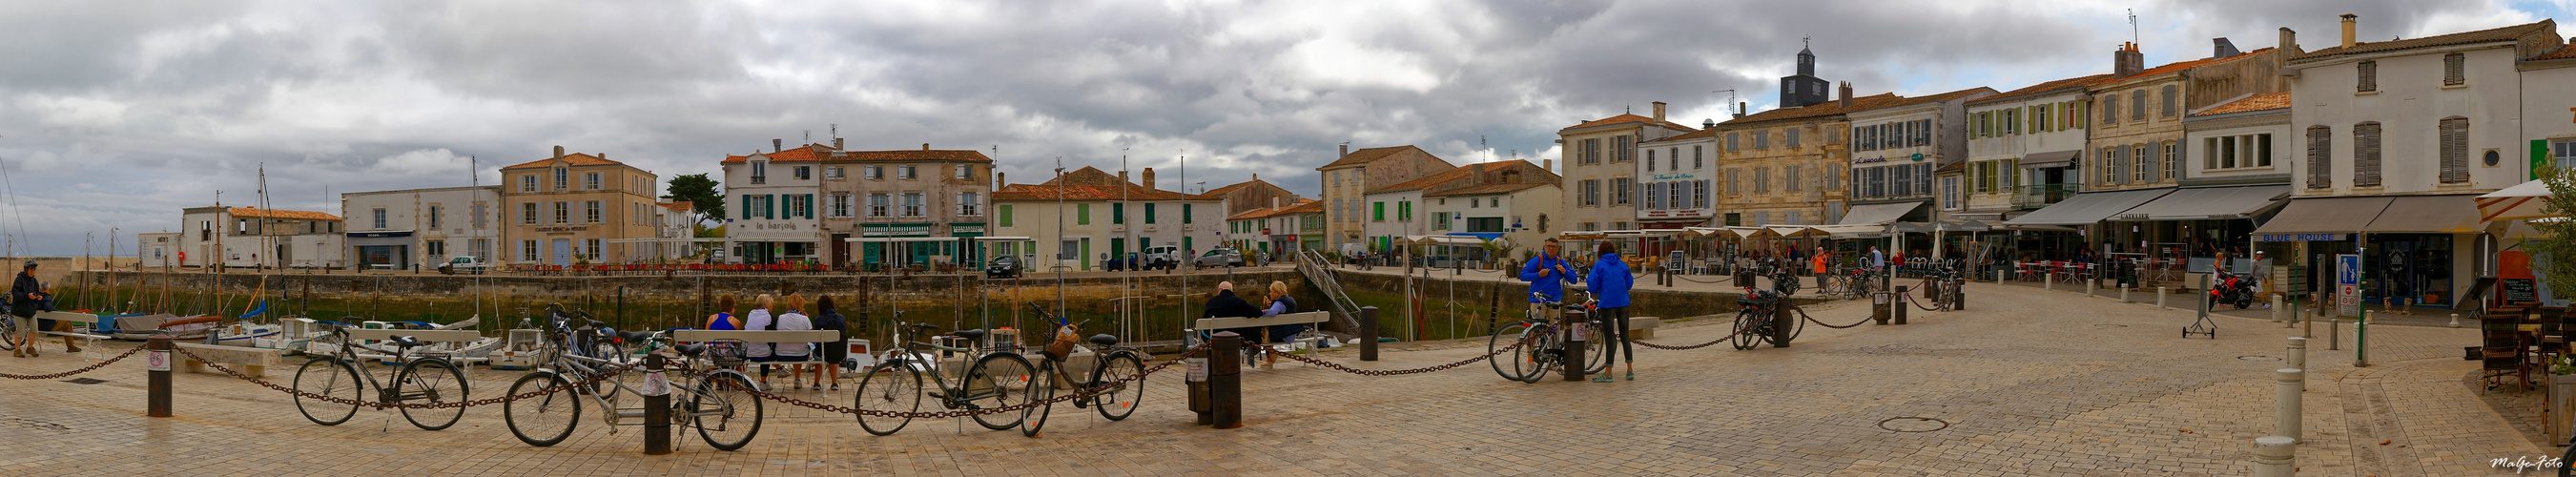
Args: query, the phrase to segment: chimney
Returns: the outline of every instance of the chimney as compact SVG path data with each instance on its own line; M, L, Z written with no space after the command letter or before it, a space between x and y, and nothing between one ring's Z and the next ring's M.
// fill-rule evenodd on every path
M1542 168L1551 172L1554 172L1553 165L1553 159L1542 159Z
M1270 200L1270 207L1268 208L1275 209L1280 206L1280 198L1276 196L1272 196Z
M1348 144L1346 143L1340 145L1340 152L1337 158L1347 156L1349 151Z
M922 149L923 151L927 151L931 150L930 148L930 144L928 143L923 143L922 145Z
M1123 183L1129 182L1129 175L1128 171L1123 170L1118 173L1119 180Z
M2297 55L2303 53L2296 42L2296 32L2288 27L2279 28L2277 49L2284 52L2288 55Z
M1007 186L1008 184L1006 180L1006 173L996 171L995 176L995 183L1001 186Z
M1735 111L1733 117L1739 119L1744 117L1747 115L1748 103L1740 101L1739 102Z
M1839 106L1843 108L1852 108L1854 91L1851 82L1844 81L1840 83L1838 90L1839 96Z
M2240 51L2235 47L2229 39L2222 37L2218 38L2213 38L2213 58L2227 58L2239 55Z
M602 152L595 155L601 160L606 161L607 159L606 153Z
M1657 123L1661 123L1665 121L1667 106L1664 102L1657 101L1652 103L1653 118Z
M783 152L783 139L777 138L773 138L773 153Z
M2356 45L2356 37L2357 15L2347 13L2340 16L2341 20L2341 42L2340 46L2343 48L2350 48Z
M2124 42L2115 52L2114 77L2125 77L2135 75L2144 71L2143 56L2135 43Z
M1703 124L1703 129L1712 129L1718 124L1712 119L1704 119Z
M845 150L843 138L834 138L833 148L837 151Z
M561 160L564 156L564 148L559 145L554 146L554 153L553 158L557 160Z
M1141 170L1141 186L1147 189L1154 189L1155 185L1155 173L1153 169L1149 167Z

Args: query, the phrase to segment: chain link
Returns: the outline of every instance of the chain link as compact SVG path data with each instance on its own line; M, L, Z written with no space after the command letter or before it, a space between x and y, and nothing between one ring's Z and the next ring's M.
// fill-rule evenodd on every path
M1836 329L1846 329L1859 326L1867 323L1874 319L1874 317L1864 317L1861 321L1848 325L1838 326L1825 323L1812 317L1804 312L1803 308L1791 308L1795 311L1804 319L1815 324L1829 328Z
M255 378L195 355L182 347L174 350L224 374L256 384L269 389L290 394L300 398L316 400L338 404L364 406L379 410L392 408L411 409L439 409L483 406L532 398L594 384L616 376L639 365L631 364L605 369L586 379L519 394L478 400L425 404L388 403L326 396L293 389Z
M1667 350L1689 350L1698 349L1725 343L1741 334L1744 330L1738 329L1725 336L1709 342L1694 345L1684 346L1677 346L1661 345L1638 340L1632 341L1634 344L1654 349Z
M717 384L728 389L738 389L759 398L790 405L832 413L861 415L891 418L916 419L920 418L943 419L1024 411L1029 409L1098 395L1108 388L1133 382L1186 360L1205 351L1211 347L1212 342L1205 342L1170 360L1146 369L1135 375L1104 383L1098 383L1070 394L1064 394L1041 401L991 408L926 412L910 411L887 411L869 410L805 401L753 389L741 389L736 383L720 380Z
M145 350L143 347L138 347L124 353L88 366L70 371L50 374L34 375L21 375L0 373L0 378L19 380L46 380L67 377L93 371Z
M1422 368L1394 370L1370 370L1354 368L1344 365L1302 355L1285 353L1274 353L1293 360L1356 375L1369 376L1392 376L1435 372L1451 369L1489 359L1501 354L1511 352L1526 345L1539 335L1529 335L1511 345L1480 356L1457 362Z

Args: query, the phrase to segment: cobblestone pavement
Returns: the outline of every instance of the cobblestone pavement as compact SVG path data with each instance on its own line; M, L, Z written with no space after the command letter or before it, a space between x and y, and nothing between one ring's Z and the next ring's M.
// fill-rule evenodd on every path
M124 361L87 376L107 382L0 381L0 474L154 474L187 475L361 474L746 475L861 472L907 475L1449 474L1702 475L2249 475L2252 439L2272 433L2273 381L2288 331L2264 320L2220 316L2217 339L2180 337L2189 312L1991 283L1972 285L1968 312L1912 312L1913 324L1836 330L1810 325L1791 349L1645 351L1636 381L1519 383L1500 380L1482 363L1443 372L1395 377L1361 377L1289 362L1245 373L1245 428L1219 431L1191 425L1177 369L1154 377L1136 417L1115 423L1063 405L1039 439L952 421L918 421L892 437L869 437L849 417L771 403L761 434L743 452L720 452L685 434L673 456L641 456L640 427L611 434L593 418L557 447L529 448L510 435L494 407L469 409L464 422L446 431L419 431L388 412L366 410L340 427L316 426L300 416L287 396L217 375L177 374L177 418L144 418L143 364ZM2300 464L2305 475L2488 475L2491 458L2555 454L2521 429L2534 427L2488 408L2457 350L2477 340L2473 329L2391 326L2371 330L2373 367L2354 368L2352 352L2312 348ZM1389 352L1383 362L1363 363L1342 349L1325 358L1367 369L1409 369L1482 355L1482 346L1451 346ZM69 370L131 344L110 344L85 356L60 353L58 340L38 359L0 358L0 373ZM1678 326L1662 331L1658 344L1692 344L1723 336L1725 326ZM1854 302L1810 306L1816 319L1840 326L1867 316ZM475 397L496 396L518 372L476 371ZM847 405L845 391L790 391L791 397ZM269 370L269 379L291 380L292 367Z

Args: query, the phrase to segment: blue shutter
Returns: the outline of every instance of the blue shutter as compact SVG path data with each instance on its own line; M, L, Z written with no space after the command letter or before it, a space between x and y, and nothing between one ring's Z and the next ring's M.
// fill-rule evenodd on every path
M753 209L752 205L754 196L746 194L741 196L742 200L740 207L743 219L747 220L753 218Z
M808 219L813 219L814 201L814 194L804 194L802 199L803 207L801 218Z

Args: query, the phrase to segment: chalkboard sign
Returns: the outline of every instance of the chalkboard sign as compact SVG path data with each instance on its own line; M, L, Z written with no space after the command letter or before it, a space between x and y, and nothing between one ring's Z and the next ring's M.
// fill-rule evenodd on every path
M2538 301L2538 293L2534 279L2526 279L2508 278L2499 280L2499 285L2502 301L2511 304L2523 304L2534 303Z

